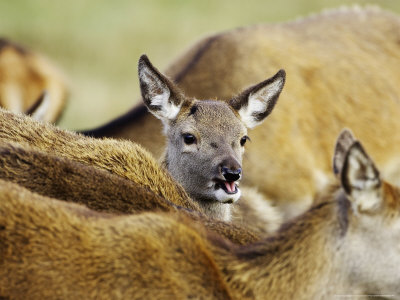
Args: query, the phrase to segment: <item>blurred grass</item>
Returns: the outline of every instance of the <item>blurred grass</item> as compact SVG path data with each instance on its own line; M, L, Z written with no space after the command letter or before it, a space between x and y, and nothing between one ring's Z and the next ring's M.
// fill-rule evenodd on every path
M139 56L145 52L154 64L162 70L195 41L207 35L224 30L251 24L289 20L328 8L354 4L354 1L324 0L282 0L278 1L258 0L241 0L197 1L171 0L144 1L128 0L71 0L67 1L49 0L18 0L10 1L2 0L0 4L0 36L9 38L19 43L46 55L61 68L70 80L71 94L67 108L60 123L61 127L73 129L90 128L104 123L131 108L139 99L139 91L136 66ZM358 1L359 4L377 4L382 7L400 13L400 1L379 0L377 1Z

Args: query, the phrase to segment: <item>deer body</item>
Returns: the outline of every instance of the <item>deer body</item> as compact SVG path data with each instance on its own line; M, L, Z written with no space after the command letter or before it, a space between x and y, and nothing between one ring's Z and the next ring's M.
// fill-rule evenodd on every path
M41 195L69 202L77 203L99 212L119 214L136 214L148 211L178 212L196 222L200 222L212 231L216 232L227 238L234 243L245 244L258 240L258 234L262 235L276 230L280 223L280 215L271 208L265 215L272 217L254 227L254 232L242 225L235 225L212 219L198 211L195 211L175 205L146 188L136 183L102 169L80 163L64 157L57 156L13 143L0 143L0 179L12 182ZM245 222L235 222L241 224Z
M205 249L199 252L201 241L193 228L190 234L187 228L172 220L169 224L160 220L165 225L162 229L159 225L158 217L155 213L151 218L145 215L132 216L128 218L96 213L81 206L41 197L10 183L1 181L0 236L0 296L7 299L55 299L59 298L96 299L172 299L197 298L200 294L204 298L230 299L230 294L209 252ZM157 246L161 244L176 245L176 252L165 252ZM192 253L197 253L192 259L183 261L184 266L176 263L182 257ZM181 286L181 282L190 279L192 286ZM181 244L193 245L190 248L180 248ZM190 273L179 272L182 267L186 270L191 269ZM179 226L186 233L181 236ZM158 235L157 240L153 240L154 234ZM23 215L29 218L23 220Z
M201 40L175 61L165 72L186 92L187 96L202 99L229 99L241 89L264 78L278 68L284 68L288 75L285 90L280 96L279 105L267 121L249 132L252 142L247 147L247 153L243 162L244 175L242 183L256 186L267 198L275 199L278 205L286 211L287 216L296 215L309 206L315 194L322 190L333 177L330 170L331 150L337 133L344 127L350 128L361 138L368 149L375 154L375 158L386 178L395 183L399 183L399 161L397 145L400 141L400 107L398 99L400 92L400 54L398 40L398 33L400 29L400 18L395 14L371 7L363 8L356 7L333 10L294 21L280 24L259 25L227 31ZM134 140L142 144L153 153L160 154L163 147L160 123L154 119L140 106L109 124L88 133L97 136L112 136ZM380 136L379 141L371 140L371 136ZM157 125L159 136L155 136Z
M21 299L28 295L33 299L64 297L106 298L184 298L193 297L203 299L211 298L258 299L327 299L343 295L349 296L370 295L395 298L400 298L398 266L400 262L398 239L400 232L400 190L381 180L379 173L359 142L355 141L340 156L344 156L343 165L338 167L341 185L328 190L314 207L285 226L274 236L250 245L236 246L179 216L160 214L147 214L119 217L99 214L78 206L40 197L10 183L0 182L0 252L2 256L0 271L0 296Z
M159 166L155 159L145 150L141 147L129 141L120 141L109 139L94 139L60 129L50 124L46 124L38 122L26 116L21 115L17 115L0 108L0 142L12 142L58 156L64 157L88 165L92 165L110 172L132 181L177 205L199 211L201 210L196 203L191 200L182 187L173 180L166 170Z
M168 211L174 208L173 203L168 201L146 188L132 181L97 167L86 165L64 157L58 156L14 143L1 142L0 147L0 179L13 182L41 195L61 200L83 204L89 208L100 212L132 214L150 210Z
M45 90L51 99L40 119L49 122L56 122L60 116L65 104L67 95L66 79L62 73L45 58L38 54L27 50L5 39L0 39L0 106L16 113L28 112L35 104L35 102Z

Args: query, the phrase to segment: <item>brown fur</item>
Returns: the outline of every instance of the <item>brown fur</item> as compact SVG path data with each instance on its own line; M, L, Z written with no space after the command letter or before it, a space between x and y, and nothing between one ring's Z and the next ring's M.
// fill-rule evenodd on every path
M209 251L204 245L196 231L174 220L155 215L143 215L123 217L102 215L70 203L65 203L36 195L15 185L0 181L0 297L14 299L181 299L230 299L231 295ZM163 251L165 245L172 246L173 251ZM190 281L191 285L181 286L184 281ZM179 260L185 256L184 262Z
M141 147L129 141L119 141L111 139L94 139L60 129L48 124L37 122L26 116L13 114L0 108L0 142L14 142L24 145L49 153L74 160L89 165L93 165L130 180L146 188L160 196L180 206L200 211L198 205L191 200L182 187L173 180L166 170L160 167L154 158L146 151Z
M20 146L14 143L0 143L0 179L11 181L39 194L49 197L82 204L93 210L114 213L136 213L148 210L170 211L176 206L136 183L102 169L80 163L60 156L56 156L40 151Z
M83 164L63 157L59 157L12 143L0 143L0 178L20 185L38 194L57 199L82 204L95 211L122 214L140 213L146 211L164 211L179 212L196 222L202 222L207 228L220 234L235 243L244 244L257 240L258 236L244 226L239 226L222 222L208 218L200 212L182 208L163 198L136 183L101 169Z
M30 178L47 182L47 187L36 185L34 190L40 193L40 188L46 189L45 195L62 199L86 199L80 192L95 190L98 185L104 185L97 190L103 190L103 201L94 194L90 204L89 198L85 204L95 209L99 209L100 201L104 206L103 210L115 211L127 209L129 203L124 204L122 199L113 203L114 207L107 206L109 197L127 195L127 191L122 191L122 186L131 186L141 193L146 190L154 193L162 198L153 198L146 202L147 195L139 197L143 202L135 204L135 209L166 209L165 201L198 212L202 212L201 208L189 197L181 186L161 167L157 163L150 154L139 146L127 141L118 141L110 139L93 139L59 129L49 124L39 123L26 116L19 116L0 109L0 145L11 142L51 154L50 156L34 153L29 150L18 156L25 162L32 156L31 166L17 165L26 173L14 177L14 181L19 183ZM210 227L215 228L232 240L242 243L257 240L257 235L248 230L244 229L242 225L249 226L238 221L231 231L227 223L209 220ZM96 176L107 176L100 170L78 167L74 170L73 163L64 160L69 159L83 164L100 168L129 180L133 183L122 183L123 180L114 176L112 180L117 180L119 188L96 181ZM78 187L90 171L98 174L93 178L86 180L86 188ZM264 228L269 231L273 230L275 222L275 215L272 215L272 224L264 224ZM10 166L9 174L16 175L15 166ZM257 222L252 228L255 229L258 224L258 220L253 219L248 223ZM33 165L37 166L38 174L33 174ZM39 154L40 158L36 159L35 155ZM73 174L64 174L71 171ZM238 233L234 232L237 226ZM72 175L77 176L72 180Z
M166 72L172 78L179 79L179 85L187 95L203 99L210 98L229 99L243 88L272 74L279 68L284 68L288 74L285 88L275 109L267 121L249 133L252 142L248 146L248 151L243 163L244 172L244 182L257 187L268 199L276 199L277 204L286 210L287 215L297 214L309 205L314 195L323 189L332 178L331 169L332 148L337 134L343 127L351 128L376 157L377 162L388 179L398 181L399 160L397 147L400 143L400 105L398 99L400 92L400 48L399 43L400 19L397 15L374 8L360 8L356 7L329 11L292 22L254 26L232 30L201 40L175 61ZM104 135L130 139L138 142L159 156L163 148L160 122L147 113L141 116L129 119L128 115L116 126L104 126ZM97 136L102 136L101 132L97 132ZM370 139L379 136L379 140Z
M366 212L359 210L358 204L369 200L337 187L327 191L320 203L301 216L286 225L274 236L248 246L235 246L213 233L208 233L198 225L176 215L146 214L135 216L116 217L99 215L81 207L40 197L10 183L0 182L0 258L0 296L14 299L66 298L153 298L162 299L175 298L186 299L192 297L202 299L214 298L257 299L325 299L343 295L388 295L396 297L400 294L398 268L399 254L397 237L399 233L399 190L385 182L379 196L382 206L377 210ZM358 158L360 148L356 145L351 147L345 161ZM383 236L376 236L380 230ZM367 182L371 178L363 177ZM377 243L371 242L378 238Z
M277 238L242 249L236 249L217 238L213 245L191 228L190 224L183 224L168 216L156 215L142 215L127 217L101 217L80 207L69 206L33 195L16 187L5 187L2 183L0 213L0 231L2 264L0 268L0 295L22 300L28 296L32 299L63 297L94 298L169 298L187 298L187 292L195 292L198 298L216 297L215 287L225 290L226 295L234 294L236 299L272 297L302 295L304 291L299 288L305 279L317 280L320 269L314 267L328 261L320 245L316 246L315 238L325 235L324 229L309 222L301 221L296 228L285 232L282 238ZM313 221L317 219L327 221L327 212L316 211ZM285 250L296 251L296 263L287 262L290 256ZM279 284L273 284L275 278L274 271L279 275ZM287 284L294 278L303 278L296 283ZM319 251L318 260L310 249ZM303 237L303 247L296 244ZM299 274L294 272L299 268Z
M33 106L45 89L48 93L51 100L42 121L56 122L60 116L65 104L67 95L66 81L63 74L49 61L41 55L24 49L20 46L4 39L0 39L0 106L14 112L26 112Z

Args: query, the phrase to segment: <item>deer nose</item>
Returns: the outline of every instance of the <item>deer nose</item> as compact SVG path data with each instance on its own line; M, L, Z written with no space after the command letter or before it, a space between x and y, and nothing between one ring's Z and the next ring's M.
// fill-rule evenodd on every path
M235 181L239 180L241 176L241 172L242 172L241 168L235 169L237 170L232 170L226 167L222 167L221 170L221 172L226 181L232 182Z

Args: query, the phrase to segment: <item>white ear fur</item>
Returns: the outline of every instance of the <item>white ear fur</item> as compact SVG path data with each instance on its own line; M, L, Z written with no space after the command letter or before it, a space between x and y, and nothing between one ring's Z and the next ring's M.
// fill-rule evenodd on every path
M162 81L159 77L149 66L149 65L142 61L142 57L139 63L139 78L141 86L142 91L143 99L150 111L152 113L158 118L164 121L171 120L176 118L181 108L182 102L177 105L171 100L171 92L167 84Z
M247 97L247 105L242 105L238 112L242 120L248 128L252 128L262 123L265 118L272 110L276 102L283 87L285 80L285 72L281 70L272 78L267 80L260 84L256 86L254 90L249 93Z
M345 166L342 176L342 183L346 192L352 199L353 206L355 205L358 211L372 211L378 209L382 203L381 186L380 176L371 159L370 159L357 141L350 148L346 157Z

